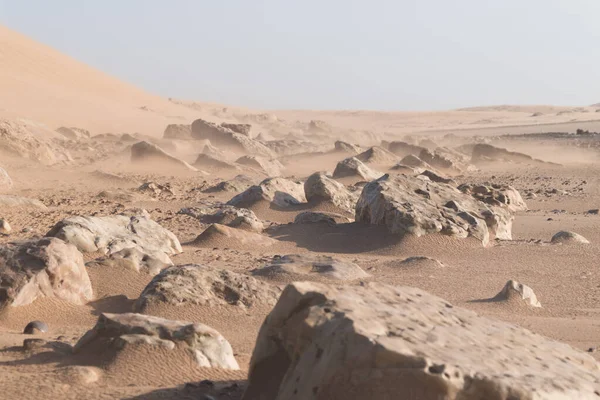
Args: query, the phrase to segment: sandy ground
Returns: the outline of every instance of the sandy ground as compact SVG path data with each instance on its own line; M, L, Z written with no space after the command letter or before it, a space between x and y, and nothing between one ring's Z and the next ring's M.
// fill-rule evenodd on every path
M230 199L235 193L206 193L202 190L240 172L182 173L163 168L153 170L131 166L121 153L96 161L89 150L78 150L75 164L47 166L3 155L0 162L16 183L10 194L39 199L49 208L44 210L9 207L0 209L0 218L6 218L14 228L11 236L0 236L0 243L43 236L56 222L70 215L112 215L132 207L146 208L153 219L176 234L185 251L172 259L176 264L199 263L246 273L265 264L274 255L312 252L327 254L358 263L375 281L419 287L475 312L515 323L583 350L600 345L597 333L600 322L600 275L596 269L596 256L600 250L600 216L585 212L600 207L600 170L596 151L549 144L512 142L509 146L563 166L498 166L455 177L458 183L492 182L509 184L521 191L539 191L538 197L526 200L530 210L517 213L513 228L513 241L495 243L485 248L475 241L436 236L398 240L377 228L344 223L335 227L289 224L301 209L279 211L263 203L251 208L270 227L264 235L275 239L274 245L247 245L217 237L194 241L208 226L194 218L176 213L183 207ZM0 118L32 121L49 131L64 125L88 129L93 134L135 132L159 137L168 123L188 124L196 118L254 123L260 131L275 135L301 131L310 120L321 120L332 126L331 143L350 129L370 131L389 137L402 134L439 136L451 132L460 136L557 131L600 128L599 107L503 106L436 112L317 111L270 111L161 99L105 75L0 26L0 85L8 95L0 95ZM168 318L202 322L218 330L231 343L242 370L236 372L199 368L166 351L126 351L109 360L99 354L74 358L68 347L92 327L101 312L127 312L152 276L113 268L88 268L97 299L82 307L46 298L24 307L11 308L0 317L0 399L53 399L200 399L204 393L220 399L239 399L244 387L249 363L257 332L269 309L225 307L154 307L147 313ZM531 286L544 307L534 310L518 304L484 301L495 296L510 278ZM287 162L284 175L301 179L318 170L332 170L344 155L298 158ZM24 326L31 320L44 320L50 327L50 333L39 335L48 341L46 347L27 352L22 350ZM553 234L561 230L572 230L586 237L592 244L569 246L548 244ZM171 185L174 194L154 196L137 191L141 183L149 181ZM429 256L442 262L444 266L419 265L410 268L399 263L410 256ZM99 169L129 179L116 182L92 177L91 172ZM186 147L176 154L191 162L198 149ZM266 175L248 173L255 184ZM100 194L108 191L126 196L118 198ZM392 165L377 165L377 170L386 171ZM284 285L284 280L270 283Z

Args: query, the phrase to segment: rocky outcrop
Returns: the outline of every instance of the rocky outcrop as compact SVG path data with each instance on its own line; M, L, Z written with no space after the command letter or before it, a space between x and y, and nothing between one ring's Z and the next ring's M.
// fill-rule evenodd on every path
M360 146L342 141L339 140L335 142L334 146L334 150L338 152L342 152L349 153L349 154L356 155L362 152L363 152L363 150Z
M530 287L513 280L509 280L505 285L503 289L495 296L493 300L498 301L510 301L513 299L517 299L532 307L539 308L541 307L541 305L532 289Z
M434 182L423 176L414 177L403 175L390 176L386 175L365 185L357 204L355 218L359 222L386 226L391 233L403 235L408 234L419 236L434 233L439 233L461 238L470 236L478 239L486 246L491 238L510 240L513 216L508 208L489 205L470 196L447 184Z
M13 184L12 180L8 174L4 169L0 167L0 190L7 190L12 188Z
M421 168L426 169L433 170L433 167L419 158L418 156L410 154L404 157L400 160L399 164L409 166L415 168Z
M471 162L475 164L483 164L493 162L503 162L523 164L528 164L543 163L539 160L536 160L532 157L523 153L509 151L506 149L497 147L489 144L480 143L472 146L470 153L471 155Z
M191 126L182 124L169 124L165 129L163 136L163 138L167 139L188 140L192 139L191 130Z
M117 352L131 345L153 346L173 350L177 347L184 348L191 359L200 367L209 367L238 370L239 366L233 355L233 351L229 343L220 333L204 324L169 320L162 318L133 313L117 314L102 313L99 318L94 328L88 331L76 344L73 349L74 353L84 353L88 351L95 353L100 349L104 349L103 353L109 353ZM148 368L164 368L163 364L150 366Z
M236 163L246 167L250 167L255 169L265 174L270 177L276 177L281 175L284 167L279 161L275 160L270 160L260 156L249 155L243 156L237 159Z
M58 139L64 137L57 132L45 129L30 123L20 121L0 120L0 151L6 152L17 156L35 161L45 165L51 165L61 163L71 163L73 160L69 152L63 147L53 142L52 139Z
M438 147L436 150L432 151L425 149L419 153L419 158L426 163L430 165L435 169L450 173L461 173L467 171L476 171L475 167L469 164L468 160L460 153L446 148Z
M169 154L158 146L146 141L142 141L135 144L131 147L131 161L137 163L150 163L154 164L158 163L191 171L197 171L197 169L193 167L186 162L175 157Z
M237 133L229 129L201 119L193 121L191 128L191 134L194 139L210 140L211 143L219 147L227 148L231 150L245 154L251 154L264 156L269 158L273 158L273 152L261 143L243 134Z
M250 365L248 387L242 400L305 399L374 399L408 398L421 400L530 399L594 399L600 387L598 365L592 357L569 346L546 338L514 325L478 316L474 312L456 307L441 299L419 289L378 284L337 287L314 283L302 282L288 285L260 330Z
M398 160L398 156L391 152L379 146L375 146L370 148L363 152L355 156L356 158L364 163L377 164L395 164Z
M225 181L223 181L204 190L205 194L206 193L224 192L222 191L238 193L247 189L253 184L254 180L246 175L238 175L232 179Z
M91 138L90 132L84 129L73 127L69 128L65 127L59 127L56 131L62 135L67 139L72 140L86 140Z
M560 231L554 235L551 239L551 244L588 244L590 243L586 238L581 235L574 232L568 231Z
M83 257L76 247L55 238L44 238L38 240L8 244L0 248L0 309L10 306L20 306L29 304L39 298L46 297L53 297L80 305L93 299L93 293L91 283L83 262Z
M147 217L140 215L136 216L115 215L102 217L82 216L69 217L59 222L45 236L59 238L74 245L82 252L99 252L110 255L125 249L138 249L141 253L167 264L172 264L169 256L183 252L181 246L175 235Z
M519 211L526 211L528 208L518 191L513 187L505 185L477 185L463 184L458 187L459 190L474 197L476 199L493 206L499 206L504 207L514 212Z
M149 275L155 275L172 264L169 260L165 262L165 258L158 258L155 255L146 253L139 248L124 248L124 249L114 252L107 256L102 257L86 263L86 267L90 268L115 267L127 270L145 273Z
M233 170L240 169L240 167L234 164L229 162L222 159L217 156L202 153L198 155L194 164L195 167L203 169L226 169Z
M391 141L388 146L388 150L393 153L400 157L404 157L409 155L413 155L418 156L426 148L419 146L414 145L401 141Z
M184 208L179 211L179 214L189 215L199 220L204 223L211 224L217 223L223 225L259 233L263 231L264 226L261 220L259 220L253 211L243 208L238 208L233 206L223 205L225 206L201 207Z
M248 207L257 202L262 200L270 202L279 207L288 207L291 205L297 205L306 202L303 185L299 183L283 178L267 178L258 185L252 186L243 192L237 195L227 202L227 205L239 207Z
M267 265L252 271L253 275L258 276L276 278L286 277L290 279L299 280L318 280L349 281L366 278L370 276L357 265L357 264L328 256L320 255L302 254L304 255L294 255L276 256L271 263Z
M304 184L304 191L306 199L309 203L329 202L340 209L349 213L353 213L358 197L356 194L352 193L342 184L329 177L323 172L317 172L308 177Z
M212 306L231 305L245 308L260 305L274 305L279 297L281 290L247 275L197 264L175 265L164 270L152 279L140 295L135 305L135 309L139 312L143 312L153 304L165 304L171 306L198 305L205 306Z
M234 132L240 134L247 136L250 136L250 131L253 125L247 124L223 123L222 123L221 126Z
M376 179L383 174L373 170L355 157L350 157L339 162L336 167L332 175L333 178L356 177L369 181Z

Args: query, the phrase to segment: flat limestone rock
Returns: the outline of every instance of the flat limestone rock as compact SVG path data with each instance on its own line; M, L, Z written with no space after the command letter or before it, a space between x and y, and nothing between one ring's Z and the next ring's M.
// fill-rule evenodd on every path
M104 347L106 352L112 351L118 352L128 345L141 345L158 346L169 349L174 349L176 345L187 349L190 357L199 367L207 367L237 370L239 366L233 355L233 351L228 341L217 331L205 325L198 323L168 320L163 318L132 313L116 314L103 313L99 317L95 327L90 330L78 341L73 350L76 353L82 353ZM157 365L152 368L162 368L162 365ZM172 342L171 346L168 342Z
M597 363L592 357L565 344L551 340L514 325L478 316L474 312L456 307L420 289L371 283L363 286L346 286L340 287L308 282L297 282L287 286L260 330L250 365L248 387L242 400L325 399L335 400L356 399L379 400L401 398L426 400L539 399L596 399L600 384L600 371Z
M281 257L275 257L270 264L252 271L252 274L256 276L272 277L283 276L293 276L302 279L321 279L337 281L349 281L367 278L371 276L354 263L322 255L286 255Z
M178 239L174 234L146 216L138 215L129 216L125 215L114 215L101 217L85 216L78 216L66 218L55 225L45 236L56 237L73 244L82 252L101 252L109 256L122 250L135 248L144 254L160 261L165 264L172 264L169 255L181 253L182 249Z
M260 305L274 305L279 297L281 290L264 282L259 281L251 276L230 271L197 264L187 264L169 267L153 278L140 295L135 305L135 311L144 312L149 305L161 303L173 306L194 305L210 306L221 305L231 305L245 308Z
M237 195L227 202L227 205L239 207L248 207L257 202L263 200L270 202L275 205L281 207L288 207L291 205L298 205L306 202L303 184L283 178L267 178L258 185L252 186L243 192Z
M52 297L67 301L78 305L82 305L93 299L93 292L90 280L85 267L82 254L74 246L56 238L43 238L38 240L8 244L0 247L0 309L10 306L20 306L29 304L39 298Z

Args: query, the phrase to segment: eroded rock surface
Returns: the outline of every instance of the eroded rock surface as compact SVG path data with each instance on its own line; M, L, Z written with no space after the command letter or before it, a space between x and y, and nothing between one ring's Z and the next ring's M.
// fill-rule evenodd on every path
M297 205L306 202L303 185L299 183L283 178L267 178L258 185L251 186L250 188L232 198L227 204L239 207L247 207L259 201L264 200L272 203L280 207L287 207L291 205Z

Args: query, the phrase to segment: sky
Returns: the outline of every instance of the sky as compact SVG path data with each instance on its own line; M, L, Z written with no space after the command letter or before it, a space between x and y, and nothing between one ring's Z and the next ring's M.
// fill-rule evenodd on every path
M600 0L582 0L292 0L0 0L0 23L114 76L162 96L258 108L295 109L434 110L486 105L519 104L586 105L600 102Z

